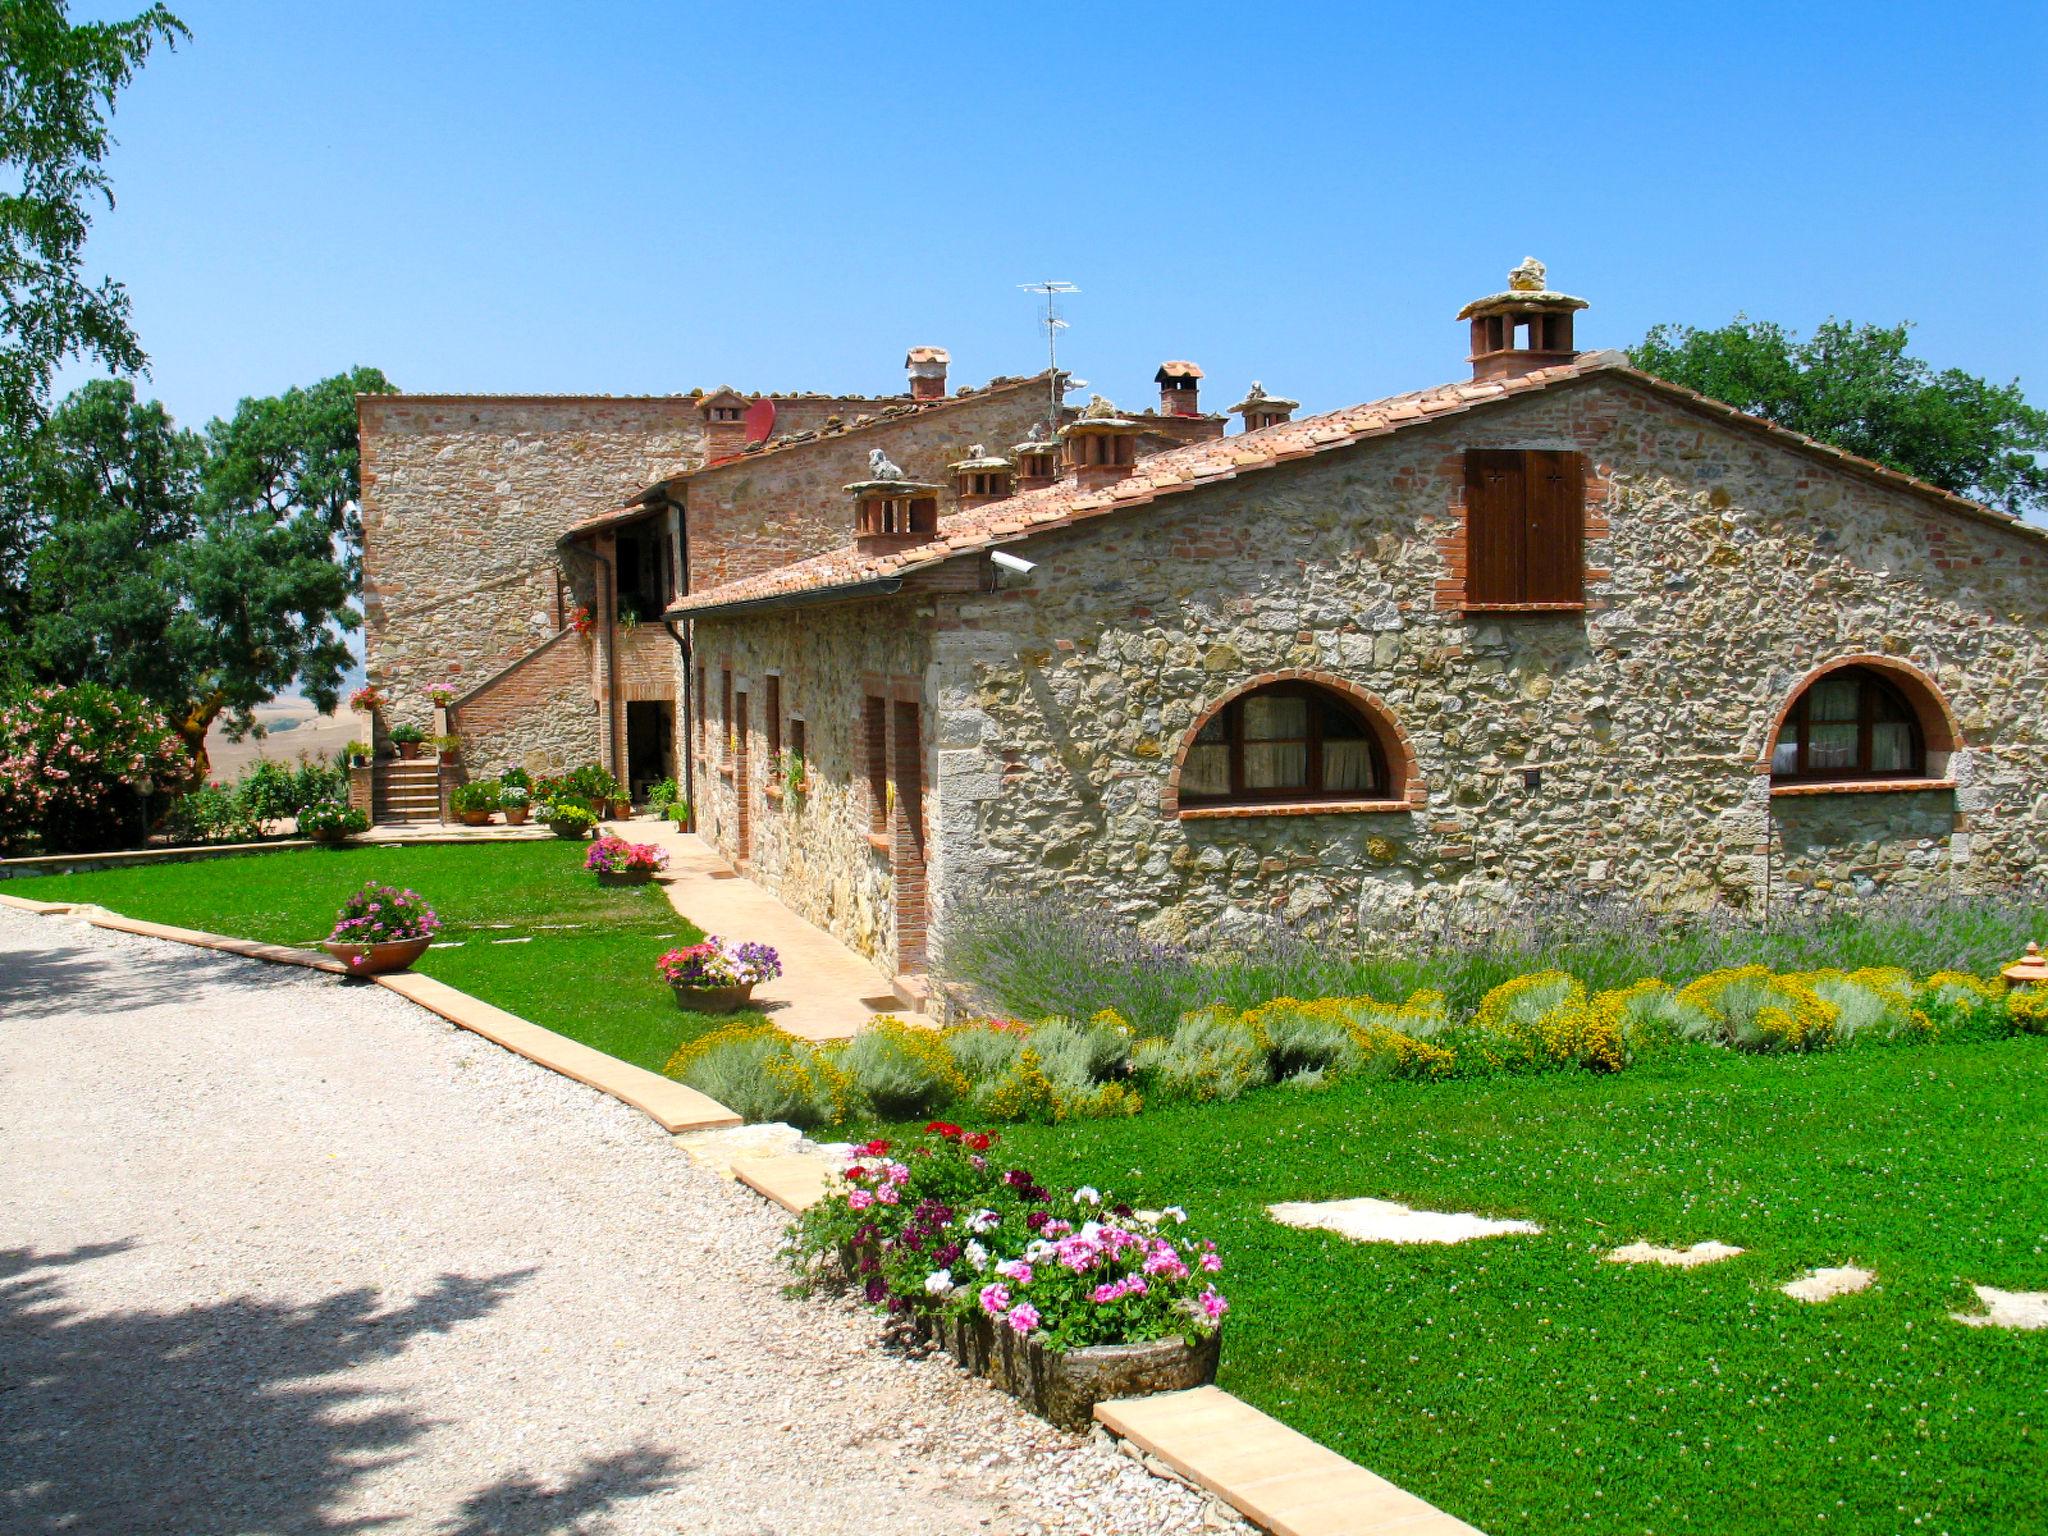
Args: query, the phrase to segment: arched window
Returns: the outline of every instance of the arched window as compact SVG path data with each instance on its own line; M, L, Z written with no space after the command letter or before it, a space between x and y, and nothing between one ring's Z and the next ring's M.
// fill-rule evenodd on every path
M1203 724L1186 750L1178 781L1178 804L1189 807L1301 800L1383 800L1392 796L1385 754L1374 730L1359 709L1335 692L1305 681L1273 683L1233 698Z
M1926 777L1928 748L1916 712L1897 686L1870 667L1850 666L1831 671L1812 682L1796 700L1782 723L1771 757L1771 778L1782 783Z

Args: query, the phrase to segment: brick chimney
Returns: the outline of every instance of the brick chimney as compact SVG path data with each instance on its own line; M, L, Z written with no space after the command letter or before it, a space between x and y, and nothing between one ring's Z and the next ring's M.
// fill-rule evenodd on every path
M1163 415L1192 417L1200 414L1198 402L1199 383L1203 376L1202 370L1193 362L1182 360L1170 360L1161 364L1154 381L1160 386L1160 411Z
M1569 362L1579 355L1573 344L1573 314L1587 306L1587 301L1549 289L1544 264L1529 256L1509 274L1508 290L1468 303L1457 316L1471 321L1471 362L1475 382L1513 377Z
M1040 489L1053 484L1059 473L1059 446L1056 440L1047 437L1044 423L1034 423L1026 439L1012 447L1016 468L1016 488L1019 492Z
M988 454L982 444L971 445L966 457L948 467L953 477L957 507L964 510L1007 498L1012 492L1013 468L1009 460Z
M1254 380L1244 399L1230 407L1230 412L1243 417L1243 430L1249 432L1288 422L1299 405L1299 401L1267 394L1261 382Z
M1103 488L1130 476L1135 466L1138 434L1143 430L1143 423L1120 416L1114 404L1097 394L1080 416L1060 431L1067 466L1073 469L1077 485L1084 490Z
M910 394L914 401L931 401L945 398L950 354L943 348L932 346L914 346L907 353L905 364L909 376Z
M739 454L747 445L745 418L750 401L729 387L722 388L700 399L698 408L705 421L706 461L713 462Z
M939 485L913 481L878 448L870 451L870 477L848 484L844 489L854 497L854 544L861 553L879 553L911 548L930 542L938 533Z

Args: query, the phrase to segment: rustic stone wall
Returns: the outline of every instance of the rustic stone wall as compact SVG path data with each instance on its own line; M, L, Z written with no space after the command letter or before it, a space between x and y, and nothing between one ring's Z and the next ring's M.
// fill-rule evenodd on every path
M1043 380L1003 384L900 415L876 415L869 425L855 428L856 414L840 417L848 428L781 450L738 459L691 475L680 492L688 508L690 590L698 591L848 545L853 537L853 504L843 487L869 476L869 451L880 447L910 478L941 484L941 516L955 509L952 480L945 466L963 459L974 442L1002 455L1046 415L1047 402Z
M447 680L466 690L529 654L559 628L568 609L595 601L589 562L561 564L555 542L573 522L622 504L649 484L701 462L704 423L693 398L395 396L367 397L360 405L363 435L364 591L367 667L390 699L385 723L429 723L424 684ZM598 759L602 727L587 701L597 678L586 674L584 706L495 721L486 755L515 761L535 755L577 762Z
M863 733L863 700L872 696L918 699L930 641L919 615L910 605L868 603L745 619L700 619L694 627L697 657L706 667L707 718L696 773L698 829L725 854L799 913L894 973L899 963L891 851L870 841L873 814ZM785 751L794 737L787 720L804 720L810 787L800 798L774 798L776 774L767 752L766 679L771 669L779 673ZM734 693L748 696L746 779L721 771L738 757L725 747L733 723L720 716L721 670L732 669ZM740 796L746 796L748 848L743 861L738 824ZM934 759L927 739L921 771L930 785Z
M1945 512L1611 377L1599 377L1030 541L1037 571L1024 589L941 600L926 689L939 707L934 898L942 933L945 904L986 890L1056 891L1115 909L1164 937L1195 934L1253 913L1349 930L1396 926L1442 904L1501 904L1550 892L1634 898L1668 908L1783 906L1887 889L1988 888L2035 876L2048 849L2048 551L2038 539ZM1240 685L1289 668L1323 673L1381 699L1415 755L1414 805L1360 813L1182 819L1168 812L1172 766L1185 735L1206 705ZM1953 708L1964 742L1948 763L1956 788L1774 799L1760 765L1782 706L1813 667L1858 651L1907 658L1935 680ZM1451 600L1466 447L1578 449L1589 467L1588 611L1467 615Z
M594 759L602 725L599 701L593 697L590 684L594 647L590 638L566 629L543 642L519 662L488 681L455 712L450 724L463 741L462 757L468 778L491 777L517 765L536 777L559 774Z

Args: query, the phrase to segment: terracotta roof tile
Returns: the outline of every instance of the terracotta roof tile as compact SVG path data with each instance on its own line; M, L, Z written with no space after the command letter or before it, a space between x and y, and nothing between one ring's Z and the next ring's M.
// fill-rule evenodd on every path
M950 515L932 543L885 557L865 555L851 546L687 596L668 611L685 617L768 599L814 593L823 601L836 589L922 567L1114 509L1121 510L1181 491L1344 446L1534 390L1599 373L1615 374L1814 456L1819 453L1866 478L1923 497L1965 515L2048 540L2048 529L2026 524L2012 516L1788 431L1629 367L1620 353L1601 352L1496 385L1451 384L1276 425L1234 437L1199 440L1141 460L1137 473L1108 492L1080 492L1070 479Z

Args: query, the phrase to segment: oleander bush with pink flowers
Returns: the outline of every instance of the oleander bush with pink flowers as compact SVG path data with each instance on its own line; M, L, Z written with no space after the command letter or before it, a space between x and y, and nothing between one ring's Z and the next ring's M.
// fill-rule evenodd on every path
M883 1139L857 1145L818 1202L795 1223L789 1255L800 1282L811 1286L835 1275L856 1286L868 1302L900 1316L985 1318L990 1324L1058 1351L1183 1337L1192 1342L1216 1332L1230 1306L1216 1284L1224 1264L1213 1243L1191 1234L1183 1211L1137 1212L1089 1187L1054 1192L1021 1168L1004 1166L996 1137L937 1120L899 1147Z
M152 812L191 772L191 758L166 717L154 706L134 695L92 684L33 689L0 704L0 851L61 853L102 851L139 845L147 835Z

